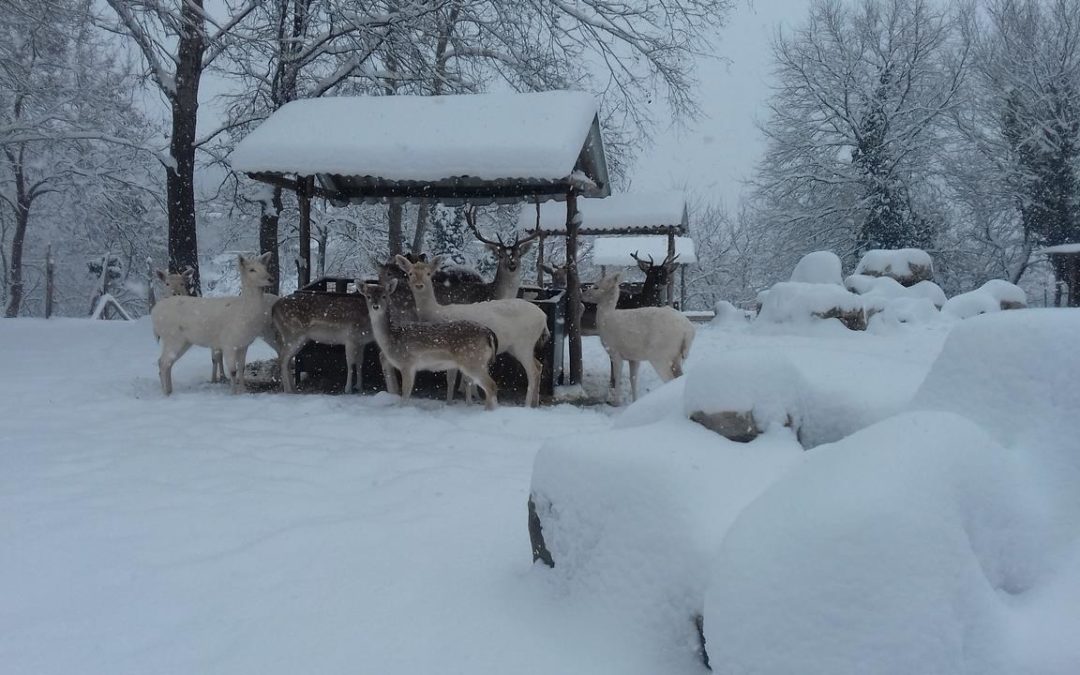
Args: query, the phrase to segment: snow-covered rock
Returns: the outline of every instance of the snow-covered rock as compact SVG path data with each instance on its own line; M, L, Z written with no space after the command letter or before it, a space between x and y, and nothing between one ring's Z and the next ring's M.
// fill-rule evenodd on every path
M842 281L842 266L840 258L834 253L830 251L817 251L804 255L799 261L791 274L790 282L829 284L841 285Z
M792 282L780 282L771 287L763 300L758 320L776 323L804 323L819 319L835 318L852 330L865 330L864 303L860 297L850 292L841 285Z
M887 300L872 315L869 322L868 330L874 334L893 329L902 324L926 324L942 320L939 309L930 299L914 297L903 297Z
M804 419L804 392L806 385L803 377L790 361L764 352L743 350L726 354L710 363L699 365L687 374L682 408L687 417L731 440L743 442L751 440L771 428L787 426L797 433Z
M1026 307L1026 293L1016 285L1000 279L993 279L988 281L979 288L975 290L955 296L947 301L942 308L943 312L956 318L965 319L981 314Z
M688 653L696 641L693 617L701 615L714 547L740 510L787 469L802 460L803 451L789 430L781 428L746 444L732 443L685 419L669 419L646 426L568 437L547 443L536 456L530 494L554 568L550 570L574 597L583 597L618 614L639 617L634 621L669 643L686 645Z
M956 675L1004 675L1019 672L1009 655L1007 613L1011 597L1030 589L1040 565L1040 542L1031 526L1038 521L1030 486L1021 478L1016 457L973 423L954 414L925 412L901 415L879 423L839 442L807 452L807 460L780 479L742 512L723 541L713 572L706 602L704 629L709 657L715 672L775 675L810 672L838 675L937 673Z
M905 286L913 285L921 280L933 280L933 268L931 256L924 250L912 248L891 250L877 249L865 252L855 270L855 274L891 277Z

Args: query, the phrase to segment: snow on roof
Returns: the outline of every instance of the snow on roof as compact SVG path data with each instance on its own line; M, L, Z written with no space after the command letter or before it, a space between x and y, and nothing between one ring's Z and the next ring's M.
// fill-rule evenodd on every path
M562 180L571 176L596 117L597 104L591 95L581 92L551 91L538 93L425 96L328 97L290 102L278 110L241 141L230 157L234 170L253 173L332 174L347 176L369 176L387 180L433 181L463 176L486 180L532 178Z
M598 237L594 240L591 258L594 265L632 266L638 265L630 254L637 253L638 257L648 261L650 255L657 264L663 261L668 253L668 238L663 235L645 236ZM689 237L675 237L675 251L678 256L676 264L693 264L697 262L694 240Z
M577 204L582 220L580 228L583 233L622 229L648 229L672 226L683 230L686 220L685 196L680 192L651 192L615 194L601 199L578 199ZM566 229L566 205L559 203L544 203L540 210L540 226L544 231L560 232ZM535 204L523 207L519 216L519 230L535 231L537 218Z
M1039 251L1039 253L1048 254L1071 254L1080 253L1080 243L1071 243L1069 244L1063 244L1044 248Z

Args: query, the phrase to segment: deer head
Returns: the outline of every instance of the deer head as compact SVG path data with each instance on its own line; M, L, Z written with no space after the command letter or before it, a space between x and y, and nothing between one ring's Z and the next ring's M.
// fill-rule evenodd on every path
M517 238L511 242L504 241L500 235L496 235L497 241L485 238L476 225L476 210L474 206L465 210L465 218L476 239L485 244L496 257L500 268L512 273L517 273L520 268L522 259L528 252L532 245L532 241L540 235L539 230L524 238Z
M162 283L169 296L190 296L192 282L194 271L190 266L182 272L178 273L168 273L162 270L156 270L156 276Z
M237 258L237 264L243 286L261 288L270 284L271 280L266 266L269 262L272 254L269 251L259 256L250 258L240 254Z

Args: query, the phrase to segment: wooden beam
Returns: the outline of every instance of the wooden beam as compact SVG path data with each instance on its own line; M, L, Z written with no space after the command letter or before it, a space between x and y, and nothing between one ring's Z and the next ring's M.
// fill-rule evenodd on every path
M314 186L314 176L301 178L297 192L299 207L299 254L298 277L298 288L303 288L311 282L311 253L310 249L311 231L311 197Z
M674 259L675 251L675 230L673 227L668 229L667 233L668 239L667 253L668 259ZM668 273L667 284L667 299L669 307L674 305L674 276Z
M567 291L566 325L569 342L569 385L579 385L583 379L583 372L580 316L578 311L581 301L581 293L577 262L579 221L577 207L577 192L572 189L567 192L567 224L566 245Z

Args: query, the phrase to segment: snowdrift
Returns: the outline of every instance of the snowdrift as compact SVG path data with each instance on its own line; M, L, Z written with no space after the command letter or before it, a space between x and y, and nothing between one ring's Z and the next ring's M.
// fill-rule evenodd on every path
M1006 281L998 279L992 279L978 289L955 296L947 301L942 308L942 312L959 319L964 319L986 313L992 313L1008 309L1016 309L1026 307L1026 294L1017 286Z

